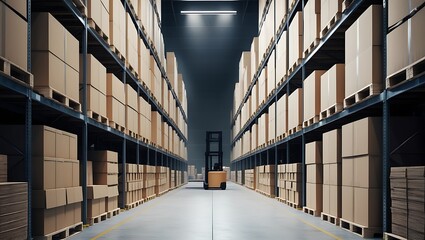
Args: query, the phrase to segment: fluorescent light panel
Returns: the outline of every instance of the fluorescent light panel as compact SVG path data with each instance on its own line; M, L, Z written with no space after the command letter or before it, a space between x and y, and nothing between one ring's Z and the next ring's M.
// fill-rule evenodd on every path
M237 13L237 11L230 10L232 11L181 11L181 15L236 15Z

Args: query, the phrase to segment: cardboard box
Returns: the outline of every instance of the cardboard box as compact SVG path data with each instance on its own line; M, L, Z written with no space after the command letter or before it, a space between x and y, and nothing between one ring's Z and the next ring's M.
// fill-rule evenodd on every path
M302 113L303 99L303 90L302 88L298 88L288 96L288 129L290 130L299 126L302 126L303 116L302 118L303 112Z
M352 185L356 187L367 188L377 188L382 187L382 157L376 157L365 155L367 156L356 157L353 159L354 165L354 185Z
M107 197L114 197L119 195L118 188L118 186L116 185L112 186L108 186L108 192Z
M94 172L93 177L94 184L101 185L114 185L118 184L118 174L97 173L96 173L95 174Z
M336 129L331 131L323 133L323 164L338 163L342 162L341 161L342 155L342 142L341 129ZM347 139L351 132L347 129L350 132L347 132ZM348 148L350 147L348 146L344 146Z
M113 196L115 197L108 197L106 201L105 200L106 206L105 204L105 209L107 212L112 211L118 208L118 196Z
M125 127L126 124L125 119L126 118L125 113L126 108L125 105L114 97L110 96L106 96L107 104L107 116L109 120L121 126L121 127Z
M367 118L364 118L355 122L354 123L354 144L353 155L363 155L367 154L376 156L382 154L381 145L382 147L382 119L379 117L371 117Z
M113 151L105 150L89 150L88 153L88 159L89 159L94 162L103 162L118 163L118 153Z
M140 80L150 91L151 87L151 81L150 62L150 53L148 49L146 47L143 41L144 40L140 38L139 43L139 74Z
M87 54L86 63L87 63L86 68L87 66L87 79L86 84L87 84L93 87L101 93L105 95L106 95L107 91L106 90L106 78L107 72L106 74L106 69L93 55L89 54ZM80 55L80 69L82 69L83 60L83 56L81 53ZM80 84L84 84L83 79L82 71L80 71ZM91 0L91 2L99 1L101 0Z
M305 147L305 164L321 164L322 162L322 142L320 141L314 141L316 142L311 142L306 144Z
M96 173L114 174L118 174L118 165L117 163L105 162L93 162L93 172Z
M322 210L322 202L323 198L322 191L322 184L308 183L306 185L306 194L307 192L306 199L307 201L306 206L309 208L311 208L319 212L323 211Z
M320 25L323 30L337 14L341 14L342 10L342 4L343 0L321 0L320 21Z
M2 22L2 26L0 28L0 43L2 43L0 50L0 56L2 56L26 70L27 68L27 37L27 30L28 26L26 20L20 17L2 2L0 2L0 9L2 13L0 17L0 22ZM26 2L22 1L14 1L8 0L7 2L9 6L19 8L20 11L22 7L17 5L25 4L26 7ZM25 10L25 18L26 16L26 8Z
M327 184L334 186L340 186L342 183L342 164L340 163L335 163L331 164L327 164L323 166L328 166L329 172L328 172L329 174L324 176L324 180L326 178L328 178L329 183ZM354 178L356 178L355 176Z
M354 222L360 225L370 227L378 227L382 226L382 189L362 188L354 187ZM344 195L344 189L343 192Z
M94 87L91 85L87 85L86 90L87 88L87 100L86 98L87 103L87 107L88 111L91 111L103 117L107 117L106 102L106 95L102 93ZM83 92L81 89L80 94L80 99L83 99Z
M138 72L139 62L138 64L139 59L138 55L139 39L138 31L135 26L129 13L127 13L126 16L126 23L125 27L126 31L126 36L125 40L126 46L126 62L128 66L126 67L131 68L137 73Z
M330 214L330 185L323 184L322 187L322 195L323 199L322 204L322 212L325 213Z
M32 199L33 197L32 206L33 208L44 209L52 209L61 206L66 205L66 189L64 188L56 188L58 189L38 190L33 190L32 193Z
M55 158L51 158L47 157L45 158L37 157L33 157L32 170L33 174L32 183L32 188L35 189L41 190L54 189L56 188L56 162ZM6 169L6 174L7 172L7 167Z
M320 84L322 74L326 72L321 70L316 70L311 73L304 81L303 89L304 93L303 95L304 99L304 103L308 103L309 104L304 104L304 121L309 121L309 120L319 116L320 112L321 101L321 82Z
M130 86L132 85L126 84L124 85L125 89L125 102L126 106L128 106L132 108L132 109L137 111L138 109L138 100L139 100L137 92Z
M354 186L354 158L343 158L342 161L342 185L345 186Z
M96 199L88 199L87 202L87 218L90 219L98 216L106 212L106 208L105 210L106 204L106 198L104 197Z
M77 186L79 187L74 187L66 188L66 203L67 205L75 203L79 203L79 202L83 201L82 188L81 186Z
M300 11L296 13L294 18L290 24L289 29L289 39L288 37L289 45L289 56L288 69L289 69L294 65L296 64L298 60L303 58L303 48L302 44L303 38L303 13Z
M108 186L106 185L88 185L87 188L87 199L98 199L106 197L108 193Z
M324 183L323 182L323 165L321 164L308 164L310 165L306 165L306 178L307 183L320 184Z
M101 0L88 0L87 2L88 14L88 18L93 20L106 36L109 36L109 1L106 0L106 4Z
M21 1L11 0L3 0L3 2L7 4L10 7L21 15L24 19L25 21L27 18L27 2L25 1L19 0Z
M345 220L347 221L354 222L354 187L350 186L344 186L343 184L342 189L342 213L341 217Z
M109 0L109 29L110 33L109 37L111 45L116 47L116 48L121 54L125 54L126 52L126 12L122 3L118 1L113 1Z
M57 209L54 208L50 209L32 209L32 215L31 213L32 218L31 220L33 235L36 236L44 236L48 234L52 233L57 230L56 223L56 210Z
M123 82L119 79L113 74L112 73L108 73L107 76L107 83L106 94L107 96L111 96L113 97L121 103L124 104L126 103L126 95L125 88Z
M320 111L322 112L334 106L335 106L335 111L338 111L338 107L342 111L343 102L345 95L345 64L335 64L327 71L321 76L320 91L321 92L320 97Z
M126 122L126 126L125 124L126 129L131 131L134 133L138 134L139 130L138 128L139 126L138 116L139 116L138 112L134 109L130 107L126 106L125 108L126 118L125 116Z
M329 188L329 213L333 216L341 216L342 206L342 187L341 185L333 186L335 185L330 185Z
M320 39L321 23L321 1L319 0L314 0L306 3L303 10L304 22L304 35L303 33L304 41L304 48L302 49L306 50L309 49L310 45L314 43L314 41Z

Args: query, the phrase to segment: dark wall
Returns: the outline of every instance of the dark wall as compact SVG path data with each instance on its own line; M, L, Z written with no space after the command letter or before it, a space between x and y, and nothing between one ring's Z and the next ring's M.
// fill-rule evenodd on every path
M194 164L200 170L203 165L205 148L205 134L206 130L223 131L224 165L229 166L230 150L230 113L233 103L233 95L234 85L238 80L239 61L242 51L249 51L252 39L258 31L258 1L222 1L218 2L180 1L168 1L162 0L162 30L167 51L175 52L179 66L179 72L183 74L188 96L189 137L188 148L188 156L189 164ZM181 10L220 10L237 10L237 16L184 16L180 15Z

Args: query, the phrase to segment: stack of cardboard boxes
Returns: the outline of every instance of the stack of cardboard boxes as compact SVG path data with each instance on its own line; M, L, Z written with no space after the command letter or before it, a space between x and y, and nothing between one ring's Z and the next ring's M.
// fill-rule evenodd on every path
M107 93L106 81L107 77L106 69L92 54L87 54L87 80L86 84L87 94L87 112L88 116L93 118L103 123L108 124L107 119L106 93ZM82 87L83 81L84 76L82 70L80 73L80 87ZM82 69L83 60L83 56L81 53L80 58L80 68ZM83 92L81 88L80 93L80 99L83 100Z
M275 166L273 165L263 165L261 166L257 166L255 171L256 171L258 175L257 180L258 178L256 185L256 190L268 196L273 197L274 197L275 193Z
M105 220L107 216L106 205L106 200L108 193L108 186L106 185L88 185L87 188L87 222L91 225L92 225L101 221L101 220Z
M400 237L408 239L425 239L425 213L424 209L425 203L424 199L425 179L425 166L419 166L417 167L392 167L390 176L391 200L392 228L392 233L397 235Z
M124 84L112 73L107 73L107 86L106 90L107 106L107 118L108 116L110 126L123 132L125 131L126 121L126 93L124 88Z
M169 188L172 189L176 188L176 170L171 169L170 172L170 177ZM193 177L192 178L193 180Z
M302 183L301 178L302 180L302 171L301 173L302 164L300 163L294 163L290 164L286 164L285 182L285 186L286 192L284 198L284 199L288 205L298 208L302 207L301 206L302 192L301 193L302 186L301 188Z
M70 33L49 13L37 13L32 15L32 71L34 75L34 88L46 97L55 99L68 106L72 107L76 110L80 110L79 99L79 41Z
M152 143L158 145L156 146L161 146L162 144L162 117L159 112L155 111L152 111L151 114L151 139Z
M321 8L321 0L313 0L308 2L304 7L303 11L304 21L304 43L303 47L304 51L304 56L305 58L318 43L319 43L321 27L321 16L320 12Z
M382 60L381 62L382 56L381 50L382 36L381 32L382 26L382 6L376 5L372 5L357 19L345 33L345 99L344 106L346 107L351 105L358 101L363 99L362 95L356 98L355 99L355 94L364 90L365 90L364 96L367 96L380 93L382 88Z
M143 189L143 198L146 199L156 196L155 188L156 186L156 168L157 167L153 166L146 165L144 167Z
M342 185L342 159L341 152L342 150L341 129L337 129L330 131L323 134L323 209L321 219L330 222L334 224L339 224L339 218L341 217L341 213L342 201L341 203L342 191L341 187Z
M382 225L382 152L381 148L382 144L382 119L377 117L368 117L342 126L342 217L340 221L341 227L347 228L353 225L365 229L369 229L369 234L374 231L379 232Z
M236 180L236 171L231 171L231 180L232 182L236 182L237 178Z
M247 169L244 171L245 175L244 177L245 181L245 185L246 187L251 189L255 189L255 178L254 169Z
M288 130L288 118L287 120L288 114L288 103L287 96L285 93L277 102L277 110L276 117L277 121L276 130L276 136L278 141L283 139Z
M151 78L150 88L151 86L150 90L153 96L158 102L162 100L162 82L165 80L163 80L161 71L156 62L154 57L151 54L150 59L150 69L151 75L150 80Z
M288 76L294 70L296 66L298 66L300 62L303 57L303 44L302 46L303 38L303 13L299 10L290 24L289 29L289 38L288 36L289 45L288 56L289 54L288 71Z
M95 30L99 29L102 34L102 36L109 44L109 0L88 0L87 2L88 14L88 20L89 26L95 29Z
M135 203L136 203L143 199L142 192L143 187L144 171L144 165L131 164L127 163L124 165L119 163L119 170L122 175L124 168L126 172L125 177L125 183L123 187L123 177L119 178L119 190L121 194L125 195L125 202L121 197L119 200L119 205L128 207Z
M10 239L14 238L25 239L27 236L28 210L28 198L27 183L23 182L8 182L7 173L7 155L0 155L0 239Z
M2 13L0 17L2 24L0 27L0 40L2 43L0 47L0 56L5 58L10 61L17 66L25 71L27 70L27 58L28 54L27 39L28 28L27 19L27 1L7 1L8 6L1 1L0 4L0 10Z
M242 185L243 181L243 172L245 171L239 170L238 170L236 174L237 176L237 183L241 185Z
M338 21L341 16L343 0L321 0L320 18L321 36L322 37L333 27L336 21Z
M306 175L306 206L304 209L304 211L315 216L319 216L322 211L322 202L323 194L322 196L323 184L323 175L322 152L322 142L318 141L314 141L305 145L305 153Z
M311 73L304 81L303 91L303 102L305 103L303 107L304 111L303 117L304 117L303 123L303 127L309 126L319 121L319 117L321 104L321 76L326 71L316 70Z
M116 210L118 207L118 153L110 151L88 151L88 159L92 161L93 179L93 185L107 185L107 192L105 202L105 211L110 212Z
M158 166L156 167L155 180L155 192L157 196L161 195L165 193L169 190L169 169L168 167Z
M268 127L267 132L268 130L267 143L270 144L274 143L276 136L276 115L276 104L274 103L270 105L268 112L268 121L269 119Z
M286 177L286 164L279 164L278 167L277 171L278 177L277 184L278 190L278 194L277 198L282 201L286 200L286 185L285 181Z
M139 117L139 126L138 124L139 131L139 135L144 142L147 143L151 141L151 106L143 97L139 97L139 103L138 107Z
M132 18L128 12L126 15L126 37L125 41L126 47L126 65L129 70L134 74L136 78L139 76L139 43L140 43L139 38L138 31L135 24L133 23Z
M137 91L134 90L131 85L127 84L125 84L125 121L126 133L130 136L136 138L138 138L139 128L138 130L139 124L139 111L138 113L139 105L139 99Z
M320 89L320 119L326 118L338 112L342 111L343 107L343 103L345 91L345 64L335 64L327 71L321 76Z
M126 12L123 4L119 1L109 0L109 18L110 44L114 52L118 54L121 59L125 58L126 56Z
M303 90L302 88L298 88L295 90L289 95L288 100L288 133L289 135L294 133L302 129L303 119L302 114L303 116Z

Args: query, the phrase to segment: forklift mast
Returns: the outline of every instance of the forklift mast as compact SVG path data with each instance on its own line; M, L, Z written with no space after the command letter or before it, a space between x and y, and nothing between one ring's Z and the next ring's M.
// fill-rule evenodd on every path
M209 184L209 176L209 172L223 172L223 162L222 139L222 131L206 131L206 141L205 164L205 171L204 188L213 187L213 186ZM225 190L225 180L224 178L224 182L221 180L220 184L223 182L223 186Z

